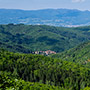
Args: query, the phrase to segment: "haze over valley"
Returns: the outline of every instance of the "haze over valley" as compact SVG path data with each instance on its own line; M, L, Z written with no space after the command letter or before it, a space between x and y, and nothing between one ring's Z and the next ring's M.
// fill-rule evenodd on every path
M11 23L18 24L23 23L21 24L36 25L44 25L57 26L70 27L74 27L83 26L90 25L90 11L86 10L87 11L82 11L75 9L50 9L34 10L26 10L10 9L0 9L0 24L7 24Z

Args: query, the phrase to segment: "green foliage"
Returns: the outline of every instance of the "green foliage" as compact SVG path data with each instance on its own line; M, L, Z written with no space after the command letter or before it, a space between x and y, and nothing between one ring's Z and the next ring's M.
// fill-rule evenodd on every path
M32 53L32 50L30 50L20 45L11 45L1 42L0 43L0 48L1 48L14 52L27 53Z
M59 59L53 59L49 57L38 55L26 54L14 53L3 50L0 50L0 71L7 72L11 72L11 75L8 76L11 76L11 80L8 81L7 79L5 80L7 81L10 83L11 89L13 85L9 82L9 81L16 80L16 77L19 80L21 78L26 81L30 84L23 84L23 81L18 82L20 86L18 87L23 88L25 88L20 90L24 90L28 88L32 90L32 89L37 90L41 88L41 90L45 87L45 90L48 90L48 87L51 90L64 90L64 87L67 90L78 90L83 89L87 86L90 87L90 69L84 67L78 64L73 63L71 62L63 61ZM34 84L36 86L32 86L32 83L30 83L31 82L36 82ZM4 85L6 89L6 87L9 87ZM54 86L58 86L54 88ZM22 86L26 85L25 86L25 87ZM60 88L62 89L57 89ZM4 76L3 74L2 76ZM30 81L29 83L28 81ZM2 84L4 84L3 82ZM31 87L29 86L31 85ZM39 83L36 83L37 82ZM50 85L52 86L49 86Z
M87 87L83 90L90 90L90 87Z
M78 46L67 51L60 53L59 53L55 55L51 55L51 57L56 58L60 58L67 61L70 61L84 65L88 67L90 67L90 42L86 42L86 43L81 44Z
M19 79L21 80L15 79L13 78L11 74L6 72L0 71L0 90L66 90L66 89L59 87L49 85L37 83L29 82L24 82L26 81Z
M85 27L79 28L81 27L75 28L71 28L57 27L42 25L27 25L19 24L15 25L13 24L10 24L6 25L0 25L0 47L8 50L11 51L15 52L30 53L33 51L40 51L51 50L57 52L61 52L65 50L69 49L81 43L82 42L90 40L90 35L88 34L89 32L90 26L88 26L86 31L83 29L87 27Z

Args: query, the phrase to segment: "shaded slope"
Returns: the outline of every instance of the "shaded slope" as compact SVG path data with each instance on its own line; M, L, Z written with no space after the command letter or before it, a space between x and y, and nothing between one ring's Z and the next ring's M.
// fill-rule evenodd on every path
M80 28L69 28L57 27L42 25L26 25L20 24L16 25L12 24L7 24L9 25L0 25L0 42L10 45L14 46L17 45L21 46L21 47L34 51L47 50L51 49L50 50L57 52L61 52L65 50L69 49L81 43L82 42L90 40L90 35L85 33L89 33L89 31L90 27L88 25L88 30L84 31L79 29ZM83 28L85 28L84 26Z
M0 48L2 48L9 51L22 53L32 53L32 51L23 47L24 46L18 45L11 45L13 44L9 45L11 44L5 44L7 43L0 42Z

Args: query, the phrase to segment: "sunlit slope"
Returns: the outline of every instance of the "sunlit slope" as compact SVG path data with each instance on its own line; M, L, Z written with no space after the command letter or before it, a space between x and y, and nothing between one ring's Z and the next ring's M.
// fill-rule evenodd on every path
M81 44L78 46L72 49L66 51L62 53L59 53L55 55L52 55L52 57L57 58L61 58L61 59L74 62L83 64L87 65L85 64L89 65L90 63L90 42L86 42L86 43Z

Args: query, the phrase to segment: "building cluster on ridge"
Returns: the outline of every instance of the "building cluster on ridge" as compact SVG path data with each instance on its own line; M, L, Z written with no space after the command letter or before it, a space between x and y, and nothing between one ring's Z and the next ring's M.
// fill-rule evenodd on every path
M47 56L51 54L56 54L56 52L54 51L49 50L45 51L35 51L34 54L36 54L47 55Z

